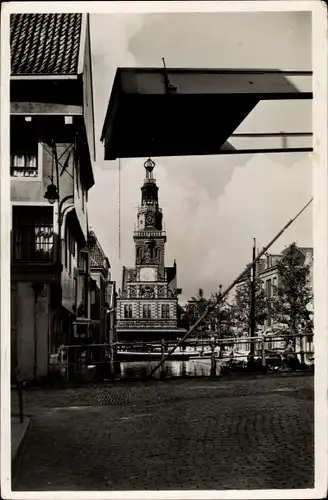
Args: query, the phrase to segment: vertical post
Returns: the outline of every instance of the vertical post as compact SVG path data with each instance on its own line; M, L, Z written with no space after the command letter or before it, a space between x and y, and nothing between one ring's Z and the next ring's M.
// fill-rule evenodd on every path
M251 277L251 296L250 319L250 336L255 338L256 320L255 316L256 300L256 262L252 264ZM251 339L250 350L252 360L253 360L255 348L255 339ZM253 249L252 254L252 261L254 261L256 257L256 241L254 237Z
M161 339L161 359L163 360L165 356L165 343L164 339Z
M211 342L211 376L215 376L216 374L216 366L215 349L215 341L212 337Z
M222 328L221 319L221 302L219 302L218 307L218 339L221 339ZM219 288L219 298L221 298L222 292L222 286L220 283ZM219 355L221 356L221 348L220 351Z
M161 339L161 361L164 361L165 357L165 343L164 339ZM165 363L163 362L162 368L161 370L161 374L160 374L162 378L165 378L166 373L165 372Z
M111 337L110 336L109 343L109 355L110 373L110 377L113 377L114 373L114 354L113 341Z
M69 382L69 346L67 346L66 349L66 382Z
M304 349L304 337L302 334L300 337L300 351L301 363L303 366L305 362Z
M218 333L220 339L221 337L221 302L219 302L218 307ZM222 286L220 283L219 288L219 296L221 299L222 291Z
M266 370L266 366L265 349L265 338L266 337L262 336L261 342L261 346L262 364L262 371L265 372Z

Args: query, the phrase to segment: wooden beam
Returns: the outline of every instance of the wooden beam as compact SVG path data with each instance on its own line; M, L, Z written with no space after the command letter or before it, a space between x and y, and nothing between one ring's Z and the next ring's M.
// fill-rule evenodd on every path
M68 74L62 75L58 74L50 75L42 74L38 74L24 75L26 74L18 75L14 75L14 74L10 76L10 80L63 80L76 80L79 76L75 74Z
M82 106L74 105L63 104L53 103L31 102L10 102L10 113L18 115L75 115L82 116L83 112Z
M176 92L171 94L172 98L183 95L242 95L253 96L259 99L312 99L312 71L247 70L201 70L167 69L167 74L172 84L177 87ZM163 69L119 68L118 71L122 92L127 94L166 95Z

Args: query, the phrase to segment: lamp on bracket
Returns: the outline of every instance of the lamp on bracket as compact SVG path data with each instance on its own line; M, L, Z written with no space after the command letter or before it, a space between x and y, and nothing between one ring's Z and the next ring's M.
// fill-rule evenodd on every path
M44 196L48 201L52 206L56 201L59 201L59 195L58 190L56 185L52 183L48 185L47 190Z

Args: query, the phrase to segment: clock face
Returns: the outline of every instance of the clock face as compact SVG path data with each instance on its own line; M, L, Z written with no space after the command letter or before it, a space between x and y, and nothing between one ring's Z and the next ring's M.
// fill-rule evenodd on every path
M152 225L154 222L154 218L153 214L148 214L146 217L146 221L147 225Z
M145 267L140 269L140 281L155 281L156 275L156 273L155 268L145 268Z

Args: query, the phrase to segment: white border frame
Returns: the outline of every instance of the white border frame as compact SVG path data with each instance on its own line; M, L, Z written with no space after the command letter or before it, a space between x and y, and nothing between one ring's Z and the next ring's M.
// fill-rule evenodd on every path
M298 0L254 1L241 1L207 2L178 2L174 1L138 2L44 2L8 3L2 4L1 36L1 102L2 106L1 121L1 150L2 154L1 171L1 293L1 436L1 486L3 498L22 499L64 498L75 499L87 498L92 499L170 499L229 498L233 499L290 498L324 498L327 493L327 382L328 376L327 361L328 299L327 289L328 273L327 244L328 213L327 196L328 179L327 170L327 148L328 124L327 101L327 8L321 0ZM315 398L315 488L311 490L184 491L167 491L155 492L149 491L81 492L11 492L11 448L10 431L11 425L10 410L10 385L9 381L10 367L10 272L9 231L10 183L7 161L9 138L9 83L10 67L8 54L10 54L9 37L9 17L11 13L20 12L53 12L126 13L211 12L254 12L301 11L312 11L313 86L314 90L313 115L314 151L313 155L314 171L314 246L315 250L314 273L315 317L316 349Z

